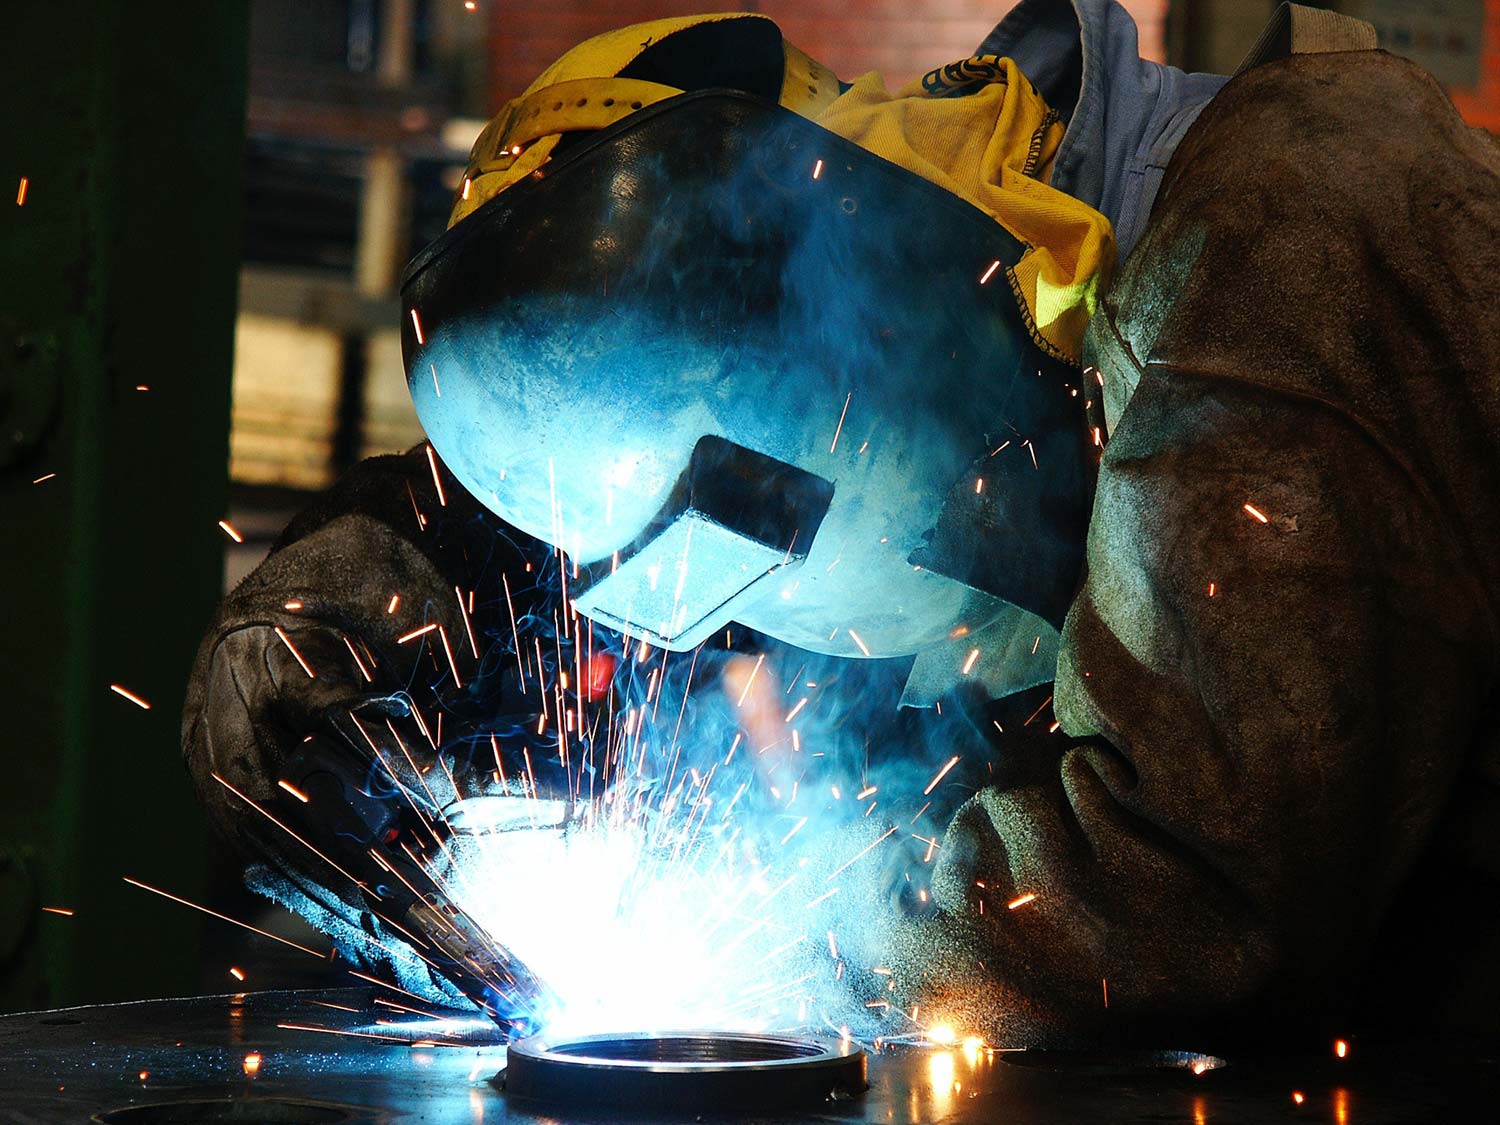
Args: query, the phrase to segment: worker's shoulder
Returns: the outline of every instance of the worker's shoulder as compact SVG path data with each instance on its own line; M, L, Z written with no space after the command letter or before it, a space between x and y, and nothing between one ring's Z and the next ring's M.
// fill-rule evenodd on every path
M1163 197L1180 190L1238 194L1266 187L1332 189L1348 184L1347 202L1359 207L1414 184L1401 178L1410 174L1433 184L1452 178L1493 180L1500 175L1500 146L1488 135L1466 125L1437 81L1418 65L1379 49L1290 56L1255 67L1232 78L1206 107L1177 150L1163 186Z

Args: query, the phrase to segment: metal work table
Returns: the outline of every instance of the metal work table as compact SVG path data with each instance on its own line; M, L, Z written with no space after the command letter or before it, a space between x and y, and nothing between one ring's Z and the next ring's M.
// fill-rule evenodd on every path
M537 1123L663 1119L659 1115L577 1114L510 1101L490 1080L505 1067L505 1050L477 1020L435 1022L374 1003L373 988L324 991L270 992L141 1002L0 1016L0 1121L259 1121ZM800 1114L738 1118L758 1122L1003 1122L1007 1124L1087 1122L1333 1122L1344 1125L1493 1119L1500 1086L1500 1051L1365 1047L1356 1042L1348 1058L1236 1059L1196 1076L1188 1066L1164 1071L1125 1060L952 1050L891 1049L870 1057L870 1089L863 1097ZM428 1039L459 1045L413 1046L377 1038Z

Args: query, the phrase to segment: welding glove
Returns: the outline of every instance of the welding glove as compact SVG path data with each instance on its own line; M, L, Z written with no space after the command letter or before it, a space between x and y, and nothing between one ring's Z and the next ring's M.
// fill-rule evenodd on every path
M276 797L289 763L325 739L343 752L364 753L351 710L385 739L399 738L414 756L409 764L392 754L395 769L423 771L437 760L433 745L450 741L460 719L507 708L515 662L497 651L488 668L479 666L482 606L507 605L502 589L507 580L516 591L515 609L524 619L537 584L520 582L529 564L523 551L534 543L507 528L472 499L424 446L405 455L364 461L288 526L265 561L224 600L201 645L189 686L182 733L183 752L201 799L215 825L258 869L257 886L307 915L320 913L369 930L359 890L253 807ZM449 777L452 768L433 772L434 779Z

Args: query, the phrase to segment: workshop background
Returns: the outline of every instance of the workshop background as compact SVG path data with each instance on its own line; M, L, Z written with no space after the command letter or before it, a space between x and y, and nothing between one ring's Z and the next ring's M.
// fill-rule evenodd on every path
M396 283L402 262L441 231L470 145L486 118L567 47L610 26L715 7L662 0L214 0L183 19L181 5L121 0L19 0L9 6L0 78L0 163L7 199L0 242L0 584L5 600L0 659L8 690L0 746L0 1011L142 997L310 983L317 975L278 956L276 946L124 884L127 875L291 936L302 923L265 907L239 888L234 859L209 838L179 761L177 728L188 666L216 597L252 569L291 514L360 457L407 448L421 438L401 373ZM777 18L788 38L847 78L878 68L895 84L970 53L1010 5L992 0L768 0L741 6ZM1414 57L1443 81L1470 122L1500 132L1500 0L1353 0L1329 6L1372 20L1389 50ZM1140 25L1142 53L1192 70L1232 71L1275 9L1272 0L1123 0Z

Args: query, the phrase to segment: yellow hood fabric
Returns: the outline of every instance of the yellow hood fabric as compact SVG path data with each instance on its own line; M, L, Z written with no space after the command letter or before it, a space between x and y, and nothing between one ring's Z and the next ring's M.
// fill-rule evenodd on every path
M1028 247L1020 261L1006 272L1038 345L1055 357L1078 362L1084 330L1115 262L1114 235L1109 221L1093 208L1047 185L1046 180L1065 127L1012 60L986 56L948 65L890 94L877 73L865 74L815 119L816 123L964 199L981 209ZM914 217L914 230L920 231L920 217Z
M1065 126L1011 60L984 55L937 69L892 94L873 71L844 88L831 72L783 40L784 68L779 104L980 208L1026 246L1022 259L1005 273L1037 345L1053 357L1078 363L1083 332L1115 262L1113 230L1105 216L1045 183ZM602 129L644 107L683 92L672 85L617 77L645 48L677 32L715 22L765 20L742 12L659 20L631 26L590 39L566 53L492 120L475 143L450 228L491 198L543 167L564 132ZM920 237L921 216L913 216L912 237Z

